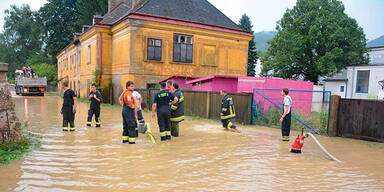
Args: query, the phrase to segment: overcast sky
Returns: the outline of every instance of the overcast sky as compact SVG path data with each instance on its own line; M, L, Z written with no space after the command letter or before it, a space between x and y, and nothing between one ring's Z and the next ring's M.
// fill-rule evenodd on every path
M292 8L295 4L297 0L207 0L210 2L230 18L237 23L242 14L245 13L250 17L253 24L255 32L262 31L267 31L274 30L277 22L283 15L287 8ZM345 6L348 15L356 19L359 25L364 29L367 39L371 40L384 35L384 0L342 0ZM29 4L33 10L38 10L47 0L0 0L0 25L1 31L4 20L4 11L12 4L21 5L24 3Z

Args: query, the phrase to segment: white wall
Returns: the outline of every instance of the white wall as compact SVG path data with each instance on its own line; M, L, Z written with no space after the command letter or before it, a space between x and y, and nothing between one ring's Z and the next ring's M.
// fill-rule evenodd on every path
M324 94L323 93L315 92L314 91L312 98L312 111L321 112L324 108L323 98ZM324 89L325 88L321 85L314 85L313 90L316 91L323 91ZM325 96L327 96L326 94Z
M378 83L379 81L384 80L384 65L382 66L375 66L370 65L366 66L358 66L352 67L352 66L347 68L348 74L347 73L348 83L347 89L348 93L347 96L348 98L359 99L378 99L382 93L380 92L382 89L380 85ZM368 93L356 93L356 89L357 73L360 70L368 70L370 71L369 78L369 82Z
M384 64L384 48L373 48L375 49L371 49L368 54L369 54L370 60L370 64Z
M338 95L342 97L340 98L346 98L346 82L344 81L327 81L324 83L324 87L326 91L331 91L332 93L332 95ZM344 86L344 90L345 91L341 92L341 88L339 87Z
M380 100L384 100L384 91L382 88L380 91L379 89L378 98Z

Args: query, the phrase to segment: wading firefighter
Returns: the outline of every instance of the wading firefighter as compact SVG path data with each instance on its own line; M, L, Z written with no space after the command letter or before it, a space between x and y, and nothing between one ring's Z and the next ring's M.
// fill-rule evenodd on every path
M178 102L172 105L171 106L171 119L170 117L171 123L171 135L177 137L179 136L179 123L183 121L184 119L184 98L183 94L179 88L179 86L177 83L173 83L172 88L172 89L176 91L173 94L176 99L177 97Z
M223 89L223 90L220 91L220 95L223 96L221 107L221 111L220 116L221 114L221 119L224 130L236 130L236 126L230 120L236 118L235 109L233 99L227 92L227 91Z
M142 104L142 97L140 93L136 91L133 91L133 95L136 100L137 106L138 106L137 110L138 124L138 129L136 129L136 137L138 137L138 133L145 133L147 129L147 125L145 121L143 116L141 104Z
M290 96L288 96L289 90L286 88L284 88L281 93L284 98L283 105L283 113L279 121L282 125L281 124L282 134L282 141L287 141L291 140L289 138L291 126L291 116L292 100Z
M96 85L94 82L91 86L91 91L89 94L88 100L92 101L91 102L90 107L88 111L87 126L91 126L92 122L92 118L94 114L95 117L96 125L96 127L100 127L101 126L100 115L100 104L102 101L102 96L100 92L96 89Z
M152 108L152 115L153 119L155 116L155 112L157 112L157 118L160 131L160 136L162 141L171 139L170 120L171 110L170 103L174 104L179 100L172 95L168 90L165 90L166 86L166 83L162 82L160 84L160 91L155 94L153 103Z
M126 89L121 95L119 98L120 103L122 106L123 128L123 133L122 142L125 143L129 142L129 144L135 144L136 139L137 117L137 104L135 99L133 95L134 88L134 84L131 80L126 83Z
M76 110L77 101L75 92L71 89L68 86L68 82L64 82L63 81L62 86L64 90L63 99L63 103L61 111L61 113L63 116L63 131L69 131L67 130L74 131L75 131L75 127L74 123ZM70 125L70 127L68 127L68 122Z

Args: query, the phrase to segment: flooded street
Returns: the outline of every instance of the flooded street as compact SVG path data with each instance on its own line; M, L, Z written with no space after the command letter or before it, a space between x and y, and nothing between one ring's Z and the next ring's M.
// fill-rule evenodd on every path
M222 131L220 122L188 119L180 125L180 137L164 142L159 142L159 130L156 123L149 113L145 113L145 120L151 124L152 131L157 139L157 144L151 144L147 136L140 134L136 145L121 144L122 124L120 108L115 106L102 106L101 119L102 128L88 127L86 127L88 104L78 103L75 125L76 132L62 132L60 109L62 100L54 95L43 97L15 97L16 112L21 121L28 124L28 130L41 136L41 147L33 151L24 158L6 165L0 165L0 191L151 191L291 191L295 190L314 191L384 191L384 144L339 138L317 137L327 150L343 162L337 163L328 159L309 137L303 149L303 154L294 154L289 152L290 144L281 142L279 129L250 126L239 126L241 134Z

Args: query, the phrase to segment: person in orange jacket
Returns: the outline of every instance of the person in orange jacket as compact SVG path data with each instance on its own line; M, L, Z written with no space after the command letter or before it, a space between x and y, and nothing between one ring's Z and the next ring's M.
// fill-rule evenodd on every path
M123 127L123 131L122 142L125 143L129 142L129 144L135 144L136 139L137 119L137 110L138 108L137 103L133 95L134 88L134 84L131 80L126 83L126 90L120 95L119 100L122 107Z

